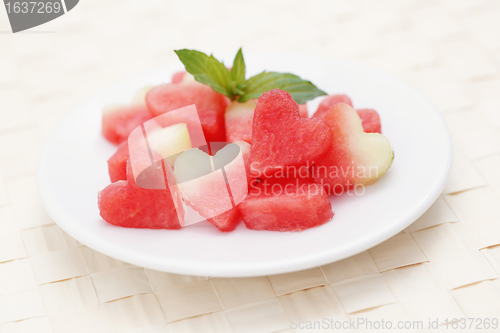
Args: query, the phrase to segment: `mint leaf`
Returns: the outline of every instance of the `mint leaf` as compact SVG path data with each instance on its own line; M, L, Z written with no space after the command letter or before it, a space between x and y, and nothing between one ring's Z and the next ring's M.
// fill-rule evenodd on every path
M210 57L202 52L193 50L184 49L175 51L181 61L184 65L187 71L194 76L195 80L209 86L215 91L224 95L230 98L233 98L231 91L230 74L228 70L221 61L220 62L211 55Z
M325 92L319 89L309 81L303 80L299 76L288 73L268 72L264 72L252 77L246 81L246 85L244 91L244 95L240 97L239 102L244 102L249 100L259 98L263 93L273 89L279 89L287 91L298 104L303 104L307 101L326 94Z
M307 101L326 94L309 81L304 80L296 75L288 73L268 72L263 72L245 81L246 67L241 47L235 57L231 71L226 68L224 64L213 57L198 51L185 49L175 51L184 65L187 71L194 76L195 80L203 84L210 86L213 90L241 103L245 102L251 99L259 98L263 93L273 89L279 89L287 91L298 104L303 104Z
M230 72L231 76L231 92L234 97L243 95L244 93L245 81L246 67L243 56L241 47L237 53L233 62L233 66Z
M231 75L231 80L235 82L237 84L235 85L241 84L245 82L245 75L246 67L243 56L241 47L236 55L234 60L233 62L233 66L230 73Z

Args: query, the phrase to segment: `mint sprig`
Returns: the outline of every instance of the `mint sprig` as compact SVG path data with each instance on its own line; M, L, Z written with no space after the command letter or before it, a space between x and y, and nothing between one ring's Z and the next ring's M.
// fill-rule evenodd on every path
M231 70L227 69L224 64L216 59L211 55L209 56L200 51L184 49L175 51L188 72L193 75L196 81L210 86L213 90L230 98L231 100L243 103L251 99L259 98L263 93L273 89L279 89L287 91L298 104L303 104L307 101L326 94L309 81L303 80L298 76L290 73L268 72L265 71L246 80L246 67L241 47L235 57Z

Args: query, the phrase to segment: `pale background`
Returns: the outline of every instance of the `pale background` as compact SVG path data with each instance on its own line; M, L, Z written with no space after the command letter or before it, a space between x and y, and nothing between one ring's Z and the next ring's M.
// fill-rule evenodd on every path
M4 9L0 13L0 332L265 332L288 331L291 317L303 320L365 318L391 320L420 320L475 317L500 319L500 2L467 0L427 1L390 0L376 1L225 1L173 2L161 0L105 1L83 0L72 11L57 20L23 33L11 35ZM212 279L170 275L124 264L94 252L63 233L44 212L36 191L34 174L37 155L44 138L61 117L80 102L109 85L142 71L167 64L175 59L173 48L192 48L219 54L234 53L242 45L246 51L287 51L335 57L369 65L388 72L413 85L424 93L444 115L452 134L455 147L455 159L451 178L443 194L429 212L406 230L376 248L340 262L306 271L278 276L242 279Z

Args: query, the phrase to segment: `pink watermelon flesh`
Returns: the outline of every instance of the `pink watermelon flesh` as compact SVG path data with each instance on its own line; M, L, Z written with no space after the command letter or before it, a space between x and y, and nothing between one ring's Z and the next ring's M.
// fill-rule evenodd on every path
M150 112L155 117L173 110L190 105L195 104L201 123L204 134L207 142L214 141L225 141L225 135L224 115L227 105L227 99L221 94L215 92L208 86L195 82L190 83L164 84L153 88L147 93L146 100Z
M308 118L308 111L307 104L302 104L298 105L299 107L299 111L302 118Z
M252 139L252 129L253 123L254 109L249 109L242 112L238 112L237 116L233 116L230 114L229 109L226 112L225 118L226 132L226 139L228 142L243 141L251 143ZM308 118L308 110L306 104L299 105L299 113L302 118Z
M355 179L350 171L353 163L354 158L350 151L348 138L350 133L343 130L348 127L345 123L344 113L348 112L346 104L341 103L333 107L327 114L325 118L326 123L330 126L333 136L333 143L330 151L317 161L316 165L312 169L317 182L324 184L326 191L330 194L339 194L349 188L353 187L355 183ZM340 172L329 172L330 168L334 168Z
M274 177L277 173L286 175L291 172L297 172L314 164L315 160L327 152L331 144L331 132L325 121L314 118L301 118L298 106L289 93L276 89L264 93L259 99L254 113L251 150L251 172L253 177L264 178Z
M226 132L228 142L243 141L251 143L252 137L252 130L253 112L250 112L247 114L232 118L226 118Z
M179 229L181 226L169 189L157 190L144 189L135 185L131 184L127 181L119 181L109 185L99 192L98 203L101 217L107 222L113 225L124 227L133 228L168 229Z
M165 190L169 192L173 201L175 209L182 224L184 220L184 211L181 194L177 185L172 168L166 159L159 153L150 149L146 150L142 149L134 153L134 162L130 157L127 163L127 179L130 184L146 189L159 190Z
M364 131L367 133L381 133L381 125L380 118L377 112L373 109L358 109L357 111L359 116L361 119ZM351 99L347 95L339 94L337 95L332 95L328 96L322 101L317 110L313 116L314 118L324 119L326 114L332 106L340 103L344 103L353 107Z
M220 229L222 231L232 231L236 226L237 220L232 220L233 214L227 213L236 209L232 204L228 189L228 185L224 181L220 170L217 172L213 172L185 183L179 183L180 188L186 200L186 203L199 213L203 217Z
M381 124L380 117L376 110L372 109L358 109L357 112L362 122L362 124L364 132L369 133L382 133L381 128Z
M145 105L130 105L128 106L119 106L112 110L103 113L102 122L102 132L105 138L112 143L117 144L126 141L129 135L134 129L152 118L150 113Z
M316 182L324 185L326 191L330 194L342 194L346 190L352 188L356 185L369 185L386 172L392 162L391 158L384 159L385 155L393 157L390 145L387 140L380 135L384 140L376 141L381 143L374 146L368 146L371 141L362 141L358 146L354 142L360 142L359 133L354 131L353 126L354 126L353 119L357 119L359 129L365 140L378 138L379 134L369 133L365 133L361 126L361 122L357 114L351 106L344 103L339 103L331 108L326 115L324 120L331 129L332 135L332 142L330 150L324 155L316 161L316 164L312 168ZM374 157L372 154L379 146L383 150ZM376 166L376 174L369 169ZM369 158L373 160L367 160Z
M324 119L324 118L326 114L333 105L340 103L345 103L351 106L352 107L353 105L351 100L347 95L343 94L339 94L335 95L330 95L323 99L314 115L312 116L315 118Z
M171 83L178 84L176 83L181 83L184 77L184 75L188 72L186 71L179 71L181 72L177 72L172 76L172 80Z
M181 123L185 123L187 127L189 134L190 140L193 147L206 146L207 144L200 121L198 114L194 107L188 106L167 113L157 117L152 121L145 124L145 129L147 133L156 129L156 125L163 127L163 128Z
M126 166L126 178L130 184L135 184L146 189L162 189L166 188L164 171L162 162L163 156L159 153L153 150L138 149L133 155L134 159L133 161L130 157L127 161ZM153 158L153 161L150 159ZM169 178L173 178L173 176Z
M184 212L180 198L175 187L173 192L167 185L165 189L145 189L136 185L129 159L127 171L128 180L121 180L111 184L98 193L98 205L101 217L107 222L114 225L131 228L170 229L179 229L183 220ZM152 152L153 158L161 163L163 167L163 182L170 182L174 179L172 171L168 165L162 161L162 156L156 152ZM151 163L149 152L145 152L137 155L138 157L135 163L141 168L147 168ZM138 180L144 175L142 172Z
M250 157L251 145L246 142L242 141L236 141L235 143L239 145L241 150L244 161L245 168L247 176L247 180L249 184L251 179L250 174Z
M300 231L320 225L330 220L333 216L331 205L328 196L322 186L309 179L295 178L281 178L279 179L267 179L255 185L253 185L247 197L238 207L242 218L247 228L258 230L283 231Z
M244 103L233 102L228 107L225 114L226 138L227 142L243 141L251 143L252 137L252 127L254 112L257 102L257 100L250 100Z
M235 207L221 214L211 218L207 219L210 223L217 227L220 231L229 232L234 230L238 224L240 217L238 209Z
M125 141L120 144L117 150L107 161L108 165L108 170L111 182L113 183L122 180L127 180L127 161L129 158L129 152L128 143L129 142Z
M198 152L192 152L198 154L197 161L199 175L191 174L187 179L186 174L180 170L186 170L191 165L193 160L185 160L186 156L180 155L177 160L175 165L177 178L180 181L179 186L186 200L186 203L220 230L226 232L234 230L239 221L239 214L236 205L242 201L246 196L248 188L248 176L246 168L250 146L247 142L238 141L232 145L238 145L239 149L234 150L233 147L223 147L217 144L212 147L212 151L217 151L211 162L210 155ZM236 157L232 152L236 152L236 156L241 150L241 157ZM225 179L221 170L221 166L224 166Z
M243 159L245 169L247 176L247 180L249 183L251 178L250 173L250 154L251 144L244 141L239 140L231 143L238 145ZM229 142L210 142L210 155L213 156L217 154L221 150L230 144ZM214 165L215 169L219 168L220 163L215 160ZM228 165L231 166L234 164L234 161Z

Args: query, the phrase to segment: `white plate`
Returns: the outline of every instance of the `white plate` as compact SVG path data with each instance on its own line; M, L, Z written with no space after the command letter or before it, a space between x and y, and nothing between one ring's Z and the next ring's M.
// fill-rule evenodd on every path
M335 217L322 226L297 233L285 233L247 230L242 222L233 233L222 233L206 221L177 230L145 230L121 228L107 224L100 218L97 206L97 192L109 184L106 161L117 149L101 136L101 109L108 104L129 101L136 90L146 85L152 85L170 81L172 73L183 68L180 62L119 83L97 95L75 109L56 127L45 143L40 156L37 171L38 188L46 210L58 225L74 238L91 248L122 261L152 269L181 274L204 276L235 277L269 275L306 269L343 259L373 247L401 231L423 214L440 194L448 176L452 159L451 141L444 122L436 109L414 89L385 74L353 64L329 59L283 54L257 54L246 56L249 73L254 74L264 69L292 72L310 80L328 93L347 93L352 99L356 108L373 107L381 114L383 133L390 140L395 152L395 160L387 174L375 184L366 188L366 194L359 196L331 197ZM310 110L315 110L319 100L310 103Z

